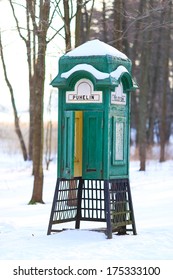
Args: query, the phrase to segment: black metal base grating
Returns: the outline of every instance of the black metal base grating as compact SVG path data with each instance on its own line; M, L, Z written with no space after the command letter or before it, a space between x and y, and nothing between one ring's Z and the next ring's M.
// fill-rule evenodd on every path
M80 221L92 221L107 222L107 232L108 238L111 238L112 232L117 232L120 234L124 234L128 231L133 231L134 235L136 232L132 202L129 183L128 179L111 180L107 181L101 180L85 180L81 178L75 178L70 180L64 179L58 179L57 182L48 230L48 235L55 230L51 227L56 224L72 221L76 222L75 228L80 228Z
M106 221L105 212L105 208L104 189L104 181L98 180L85 180L84 179L82 188L81 205L81 214L80 219L82 220L101 221Z
M58 180L57 183L56 188L58 189L56 198L55 199L54 204L53 219L52 223L61 223L73 220L75 219L77 212L77 201L78 187L79 181L80 180L77 179L73 180Z
M126 178L125 180L121 179L122 180L113 180L109 182L110 203L110 213L111 217L112 231L118 231L121 233L128 231L134 231L133 227L131 228L127 228L128 225L133 225L134 223L134 218L133 207L132 203L130 189L129 182Z

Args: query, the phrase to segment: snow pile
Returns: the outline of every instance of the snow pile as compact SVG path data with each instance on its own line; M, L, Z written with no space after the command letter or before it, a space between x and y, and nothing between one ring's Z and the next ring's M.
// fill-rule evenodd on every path
M45 260L121 260L173 260L173 244L172 240L173 232L173 161L169 161L161 164L155 161L148 162L147 172L139 172L139 162L131 162L130 168L131 188L138 236L134 236L130 234L125 236L120 236L114 235L112 240L107 240L104 234L87 230L90 227L96 228L97 223L81 222L81 226L82 230L68 230L48 236L46 235L56 180L56 162L52 162L50 166L50 171L45 171L44 201L45 205L27 205L31 197L33 183L32 172L32 168L30 163L24 163L21 156L16 155L12 157L1 154L0 159L0 251L0 260L26 260L30 259ZM59 228L75 228L73 223L59 225Z
M126 55L115 48L97 39L86 42L86 43L83 44L71 51L66 54L66 56L87 56L100 56L109 55L117 57L123 59L127 60L128 59Z
M129 73L125 67L121 65L114 71L113 71L109 74L110 73L105 73L98 70L91 65L87 64L79 64L75 66L70 70L66 72L61 74L61 77L66 79L74 73L74 72L79 71L86 71L92 74L95 78L100 80L103 79L107 78L112 77L118 80L120 78L121 74L125 72Z

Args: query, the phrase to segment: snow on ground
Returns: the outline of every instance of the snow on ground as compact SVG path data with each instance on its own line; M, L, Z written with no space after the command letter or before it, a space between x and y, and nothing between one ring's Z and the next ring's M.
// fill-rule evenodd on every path
M0 260L96 260L172 260L173 258L173 197L173 161L168 161L164 163L159 163L156 161L148 161L146 172L139 172L139 162L131 162L130 169L131 188L138 236L129 235L121 236L114 235L112 240L108 240L103 233L95 232L86 230L91 226L96 227L97 222L93 224L81 222L82 230L68 230L47 236L47 230L52 202L56 180L56 162L51 163L49 172L45 170L44 197L45 205L27 205L31 197L33 181L31 163L28 162L24 163L21 156L0 154ZM74 228L73 224L62 225L58 227L65 227Z

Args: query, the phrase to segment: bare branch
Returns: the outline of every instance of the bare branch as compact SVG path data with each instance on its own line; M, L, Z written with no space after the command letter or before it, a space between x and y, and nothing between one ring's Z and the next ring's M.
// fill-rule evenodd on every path
M55 15L55 14L57 11L58 5L57 7L58 3L57 5L53 4L54 5L54 9L51 16L50 15L49 23L49 27L50 27L53 21L53 19Z
M64 17L59 6L60 1L59 0L57 4L57 1L55 1L56 3L57 12L61 18L62 19L64 20Z
M55 30L52 26L51 29L55 31L54 35L50 38L48 38L50 39L46 41L47 43L47 44L51 42L56 36L58 34L64 39L65 39L64 36L59 33L64 27L64 25L56 31Z
M73 16L73 4L74 6L73 2L75 2L71 0L70 2L72 4L70 5L71 7L70 11L71 9L71 15L70 17L72 20Z
M26 38L22 35L21 31L21 27L20 29L18 19L15 13L15 10L13 5L12 0L9 0L9 1L12 11L16 24L17 28L19 34L22 39L23 40L24 40L27 45L27 43Z
M29 12L31 16L33 27L36 34L38 34L38 27L36 21L35 6L36 2L35 4L35 1L26 1L28 2L28 6Z
M3 67L4 74L5 80L10 92L11 100L14 116L15 131L19 139L20 145L21 147L24 160L26 161L28 157L27 155L27 151L25 143L23 137L20 127L18 114L15 101L14 95L13 88L8 78L5 61L4 56L2 43L1 38L1 30L0 32L0 54Z
M95 0L92 0L91 12L89 17L88 24L88 29L87 27L88 31L90 28L91 22L93 11L94 6L95 2ZM90 1L85 1L88 2Z

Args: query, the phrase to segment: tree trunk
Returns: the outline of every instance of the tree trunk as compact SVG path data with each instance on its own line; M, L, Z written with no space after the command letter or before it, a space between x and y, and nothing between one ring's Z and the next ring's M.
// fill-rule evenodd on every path
M142 45L141 62L140 66L141 70L140 92L139 101L139 146L140 166L140 171L145 171L146 167L146 133L147 113L147 100L149 85L148 73L149 71L150 51L151 51L150 42L151 39L150 36L151 35L148 29L148 26L145 26L146 22L143 22L143 32ZM144 14L148 13L150 1L146 0L144 4L143 9Z
M165 27L163 40L162 42L164 43L163 62L163 86L161 107L162 107L161 115L161 119L160 138L160 162L166 161L165 160L165 150L166 138L167 130L166 126L167 100L167 89L169 73L169 60L170 40L170 27L169 25ZM171 18L172 5L172 1L170 1L169 4L167 12L169 13L166 13L166 8L164 9L163 14L163 18L168 18L168 23ZM163 5L165 1L163 0Z
M115 43L114 44L115 48L116 48L121 51L123 50L122 41L123 24L123 0L114 0L114 39Z
M82 13L82 4L83 0L77 0L77 6L76 19L75 34L75 47L78 47L81 43L82 42L81 37L82 30L81 29Z
M33 162L34 184L33 191L31 199L30 204L40 203L44 203L42 198L43 194L43 135L43 108L44 92L45 70L45 65L46 49L47 45L46 38L48 27L48 23L50 8L50 1L44 1L40 0L40 11L39 26L37 26L36 31L37 36L38 40L38 52L37 61L35 65L34 74L35 86L34 109L34 124L33 147Z
M162 46L163 43L165 45L164 38L164 34L165 30L162 27L164 24L164 17L163 10L160 14L160 18L159 23L161 27L158 31L156 35L154 36L157 36L155 40L157 40L156 43L157 41L155 48L151 48L153 49L153 53L152 58L153 58L152 63L152 71L153 75L150 76L152 77L151 84L151 93L148 114L149 112L148 131L148 143L152 145L154 141L154 129L155 121L157 117L158 113L157 104L157 99L160 92L160 77L163 76L162 73L162 69L163 64L161 59L162 57L162 52L165 51L165 46L163 47ZM158 123L158 118L157 121Z
M153 64L152 69L153 74L151 86L151 95L149 109L149 118L148 137L148 143L152 145L154 136L153 133L154 127L154 123L156 111L156 99L158 91L158 81L160 73L160 69L162 68L162 65L160 65L161 49L161 45L163 33L163 29L161 27L158 32L158 37L156 47L154 50L155 54L155 60ZM162 25L163 23L163 19L161 15L160 24Z
M107 23L106 16L106 4L104 0L103 1L102 6L103 4L102 9L102 13L103 17L102 15L103 19L103 34L104 42L107 43L108 42L107 35L107 26L106 21Z
M38 56L38 60L36 66L35 74L37 82L35 89L35 98L34 119L34 125L33 146L33 163L34 183L33 192L30 204L33 204L37 202L42 203L43 203L42 197L43 191L43 168L42 164L43 160L43 107L44 85L44 76L45 74L43 68L44 70L44 56L40 55Z
M141 19L137 19L135 25L135 33L133 39L133 46L131 52L131 56L133 68L133 76L136 76L139 71L139 66L135 64L137 63L135 62L139 60L139 48L140 50L139 44L140 40L139 38L142 21ZM136 129L136 137L135 141L138 146L139 142L139 108L137 100L138 98L137 94L136 93L131 95L131 107L133 108L132 113L132 118L134 121L134 125ZM139 2L138 9L139 16L141 16L143 12L143 7L144 1L140 0L142 1Z
M70 51L71 49L71 33L70 22L69 7L69 0L63 0L64 10L64 17L65 33L65 42L66 52Z
M26 12L27 20L26 18L27 24L27 40L25 41L27 50L28 72L29 70L29 88L30 92L29 101L29 120L30 118L29 125L29 143L28 147L29 153L29 159L32 160L33 148L33 137L34 131L33 133L34 127L34 102L35 88L35 84L34 69L36 61L36 31L34 26L33 25L34 32L32 31L30 27L31 21L30 8L31 10L30 4L27 0L26 2ZM36 6L36 2L33 2L32 7L34 18L36 15L35 16Z
M125 29L126 31L128 27L128 23L127 21L128 15L126 11L126 4L128 3L124 1L126 0L123 0L122 2L123 8L123 12L122 25L122 29L123 33ZM130 50L128 38L127 33L126 35L122 37L122 51L128 56L126 57L130 57Z

